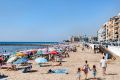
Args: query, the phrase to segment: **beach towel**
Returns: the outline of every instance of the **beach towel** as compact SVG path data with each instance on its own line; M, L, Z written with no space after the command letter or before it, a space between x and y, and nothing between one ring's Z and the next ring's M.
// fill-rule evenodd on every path
M54 71L54 73L59 74L68 74L68 69L57 69L52 71Z

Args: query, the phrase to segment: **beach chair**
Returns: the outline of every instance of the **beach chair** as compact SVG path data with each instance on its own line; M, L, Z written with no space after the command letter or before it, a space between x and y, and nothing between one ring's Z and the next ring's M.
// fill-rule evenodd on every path
M22 73L26 73L31 71L31 68L25 67L22 72Z
M27 67L25 67L22 72L23 73L27 73L28 71L27 72Z
M29 67L25 67L22 72L22 73L26 73L31 71L32 67L33 66L27 66Z

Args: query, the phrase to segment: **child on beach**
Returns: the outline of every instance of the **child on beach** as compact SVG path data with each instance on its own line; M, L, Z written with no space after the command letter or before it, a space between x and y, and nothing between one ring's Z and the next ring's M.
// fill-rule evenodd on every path
M88 73L91 69L90 68L87 61L86 59L85 64L83 67L83 69L85 76L85 80L87 79Z
M78 68L77 75L77 80L80 80L81 76L81 70L82 69Z
M92 69L93 75L95 80L96 78L96 72L97 74L96 66L94 64Z

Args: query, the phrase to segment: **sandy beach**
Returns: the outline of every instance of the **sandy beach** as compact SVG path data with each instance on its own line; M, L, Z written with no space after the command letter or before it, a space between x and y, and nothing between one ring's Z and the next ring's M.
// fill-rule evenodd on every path
M69 55L70 53L70 58L64 58L63 61L64 61L62 65L63 66L53 66L43 67L39 67L34 61L30 61L34 64L32 64L33 68L32 67L33 72L26 73L22 73L22 71L21 70L15 71L8 71L4 69L0 69L0 72L3 74L8 75L7 80L76 80L76 74L77 70L79 67L83 67L85 60L88 60L88 63L91 68L93 67L91 66L95 64L97 68L97 79L95 80L119 80L120 78L120 59L118 56L117 59L113 61L114 60L109 60L109 63L107 69L107 75L105 76L102 75L102 73L99 62L102 57L102 55L100 54L94 54L93 50L91 49L86 49L83 51L82 52L81 47L77 47L77 52L70 52ZM46 74L49 69L62 69L60 68L65 68L69 69L69 74ZM91 73L90 71L88 76L89 80L93 80L92 71ZM85 77L83 71L82 74L82 80L84 80ZM47 64L53 64L55 63L50 62Z
M120 0L11 0L0 0L0 80L120 80Z

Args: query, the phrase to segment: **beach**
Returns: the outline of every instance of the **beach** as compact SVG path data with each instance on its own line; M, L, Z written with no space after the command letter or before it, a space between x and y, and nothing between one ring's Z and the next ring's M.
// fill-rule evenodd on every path
M33 67L31 72L27 73L22 73L22 71L21 70L15 71L8 71L4 69L0 69L0 73L4 74L8 76L7 79L8 80L76 80L76 76L77 70L80 66L81 69L85 63L85 60L88 60L88 63L91 68L92 68L93 65L96 65L97 69L97 77L96 75L97 79L95 80L118 80L120 77L120 72L119 74L120 70L119 68L120 64L120 59L119 57L115 57L118 59L114 60L109 60L108 66L107 69L107 75L105 76L102 75L102 71L100 65L100 60L102 57L102 55L98 53L96 54L93 53L95 52L91 49L86 49L86 47L84 51L81 50L81 46L80 46L78 47L77 48L77 52L71 52L69 53L70 57L68 58L64 58L63 61L65 62L62 62L62 66L52 66L42 67L38 67L40 66L36 64L34 60L29 61L32 63L32 67ZM60 69L63 68L67 68L69 70L69 74L46 74L49 69ZM89 80L93 80L92 72L90 70L88 77ZM85 77L83 71L81 76L82 80L84 80ZM48 62L48 64L55 64L52 62Z
M94 1L86 0L11 0L1 0L0 3L0 61L0 80L120 80L120 0L92 0Z

